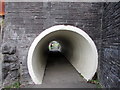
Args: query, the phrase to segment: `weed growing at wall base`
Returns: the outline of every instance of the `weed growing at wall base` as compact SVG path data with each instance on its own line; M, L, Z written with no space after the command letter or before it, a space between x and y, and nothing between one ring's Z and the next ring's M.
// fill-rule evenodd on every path
M3 88L20 88L20 82L15 82L15 83L9 86L6 86ZM4 90L6 89L2 89Z

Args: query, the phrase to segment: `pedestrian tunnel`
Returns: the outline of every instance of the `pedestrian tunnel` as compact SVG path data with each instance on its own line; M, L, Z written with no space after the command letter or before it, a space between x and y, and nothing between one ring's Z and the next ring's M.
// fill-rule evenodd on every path
M57 49L52 51L58 51L57 50L62 53L82 76L87 80L93 79L92 78L96 72L98 64L98 55L96 47L93 41L89 36L89 35L82 30L76 27L67 25L58 25L47 29L38 35L35 39L30 47L28 54L28 58L27 62L28 68L29 73L32 79L35 84L42 84L42 82L44 75L45 70L47 62L48 52L49 52L53 50L49 47L52 45L51 42L57 42L57 46L58 45L60 46L53 49Z

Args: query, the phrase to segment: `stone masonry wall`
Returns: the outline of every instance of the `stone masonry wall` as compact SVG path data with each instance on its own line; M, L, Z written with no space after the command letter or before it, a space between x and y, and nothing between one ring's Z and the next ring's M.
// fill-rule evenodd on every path
M98 51L99 52L100 52L101 44L101 33L102 27L101 29L102 13L102 8L101 10L102 3L95 3L67 2L68 3L62 2L45 2L29 3L31 2L23 3L18 2L16 3L6 3L6 9L5 7L6 12L5 17L5 25L3 33L2 51L3 57L3 74L2 72L3 78L3 84L6 85L12 84L14 82L18 81L23 85L29 84L33 84L33 83L29 75L27 67L27 54L30 46L33 41L37 35L38 35L47 28L48 28L54 25L63 25L61 24L75 26L85 31L93 39L96 44Z
M102 32L102 49L101 53L100 68L99 75L101 83L104 87L109 87L107 88L115 87L119 87L120 89L120 2L118 3L105 3L103 7L103 15Z

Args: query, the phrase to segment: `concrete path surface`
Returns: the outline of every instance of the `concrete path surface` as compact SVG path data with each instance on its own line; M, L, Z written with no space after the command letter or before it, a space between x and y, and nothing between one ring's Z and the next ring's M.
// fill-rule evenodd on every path
M44 77L43 79L43 83L40 85L31 85L27 87L34 88L95 88L96 86L95 84L91 84L86 82L86 80L84 80L76 70L69 62L61 53L57 52L55 53L49 53L49 58L48 56L47 64Z

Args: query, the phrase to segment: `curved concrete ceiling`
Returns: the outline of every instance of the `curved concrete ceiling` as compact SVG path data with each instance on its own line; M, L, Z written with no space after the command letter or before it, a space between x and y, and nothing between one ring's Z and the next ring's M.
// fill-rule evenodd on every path
M98 55L96 47L92 39L82 30L76 27L71 26L67 25L57 25L45 30L36 37L31 46L28 53L28 61L27 61L29 73L32 79L35 84L41 84L43 79L45 69L46 65L48 46L51 41L58 41L61 45L62 49L61 52L70 62L75 68L86 80L91 80L94 75L97 69L98 63Z

